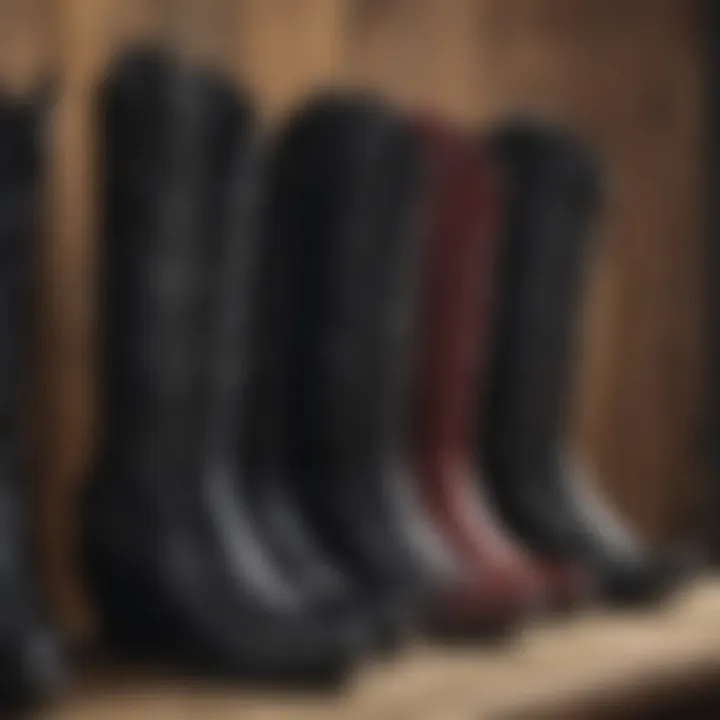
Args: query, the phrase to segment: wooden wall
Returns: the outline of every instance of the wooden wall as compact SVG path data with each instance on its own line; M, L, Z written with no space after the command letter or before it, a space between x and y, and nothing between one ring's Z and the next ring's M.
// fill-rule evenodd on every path
M704 389L702 274L702 183L704 104L704 69L697 3L689 0L226 0L235 21L225 24L214 51L256 94L269 120L284 114L318 83L338 80L372 85L408 107L432 103L460 124L478 127L512 109L532 108L570 121L598 148L608 174L608 206L590 276L585 314L582 362L578 372L575 432L617 503L651 538L664 539L696 535L704 493L699 448ZM87 626L74 558L76 493L88 469L100 417L92 380L98 357L92 340L97 321L94 269L96 237L92 88L111 47L133 32L128 10L141 8L142 0L56 0L51 45L63 82L63 95L54 115L47 240L44 245L41 289L43 314L37 408L40 422L41 546L47 561L49 587L67 626L80 634Z

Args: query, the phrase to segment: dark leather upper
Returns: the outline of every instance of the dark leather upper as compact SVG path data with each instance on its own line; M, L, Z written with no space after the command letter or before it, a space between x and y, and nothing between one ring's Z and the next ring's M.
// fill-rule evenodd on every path
M413 423L413 467L429 510L447 540L464 563L464 585L475 585L479 590L475 603L475 622L489 624L523 617L529 608L538 606L540 586L522 550L509 537L480 493L474 438L479 387L484 381L484 363L487 352L488 323L498 247L498 225L501 208L501 193L498 175L490 160L475 153L472 144L440 123L428 120L417 124L433 169L433 189L429 202L430 241L423 278L422 311L418 334ZM459 583L455 594L467 593ZM473 616L466 608L464 620Z
M252 306L251 288L257 249L258 190L263 181L250 105L220 80L151 52L125 56L110 74L102 94L106 167L105 272L107 433L96 479L89 492L86 513L85 554L107 623L139 636L150 628L172 660L221 672L280 677L302 673L343 671L365 640L354 618L328 624L308 611L260 538L244 500L245 486L237 456L237 441L246 391Z
M409 617L421 576L400 516L396 486L405 459L402 432L406 400L406 373L413 308L415 252L419 252L417 214L423 176L413 138L389 112L366 98L330 92L316 98L294 117L277 151L271 241L283 245L288 270L283 304L291 329L282 355L286 360L286 414L287 452L300 505L324 547L370 596L387 597L398 618Z
M518 120L498 129L491 140L495 153L507 171L510 192L501 265L501 290L498 300L490 375L490 393L481 418L481 447L487 467L492 492L508 524L535 549L559 557L578 560L595 571L602 588L612 595L625 596L654 594L672 584L673 571L632 541L622 547L610 539L610 528L590 521L592 514L572 488L575 481L564 462L570 386L572 382L580 307L593 227L600 204L600 176L595 160L580 140L558 127L529 120Z

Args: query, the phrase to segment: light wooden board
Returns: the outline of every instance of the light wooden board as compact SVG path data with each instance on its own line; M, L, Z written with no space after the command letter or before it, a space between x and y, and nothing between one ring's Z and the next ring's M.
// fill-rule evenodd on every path
M103 680L89 680L61 705L47 712L43 720L231 720L324 720L472 720L501 717L568 717L569 708L592 708L595 703L627 697L639 701L713 672L720 680L720 581L704 581L680 594L660 609L649 612L615 613L592 609L569 619L548 621L528 629L511 645L494 647L412 647L396 660L367 665L339 697L292 696L270 697L260 693L153 679L143 672L103 673Z

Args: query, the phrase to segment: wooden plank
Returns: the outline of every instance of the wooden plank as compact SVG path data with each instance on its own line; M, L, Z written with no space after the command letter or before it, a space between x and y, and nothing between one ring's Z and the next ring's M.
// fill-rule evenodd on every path
M395 661L370 664L352 683L344 696L334 697L291 694L285 696L164 679L160 680L138 673L106 673L78 690L74 697L43 715L46 720L80 720L102 716L108 720L184 718L198 720L241 717L247 720L297 720L331 718L339 720L474 720L484 718L578 717L602 707L611 708L615 718L625 705L636 708L667 702L687 686L717 683L720 673L720 583L709 580L689 589L664 607L645 613L610 613L594 609L564 621L548 621L532 627L507 646L437 648L430 646L413 648Z

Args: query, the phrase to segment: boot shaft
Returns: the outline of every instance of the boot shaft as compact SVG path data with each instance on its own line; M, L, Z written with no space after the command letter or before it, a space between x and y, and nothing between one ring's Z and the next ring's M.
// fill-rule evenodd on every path
M566 429L568 397L572 379L580 305L591 231L599 203L598 174L591 157L576 139L540 125L518 123L498 133L493 139L494 151L507 170L508 192L505 229L501 257L501 284L495 321L488 401L481 418L485 449L497 462L554 463Z
M346 100L345 104L322 100L301 120L287 139L295 148L286 153L287 178L296 172L304 176L301 182L285 186L286 208L280 212L288 240L288 311L293 319L287 349L292 362L288 379L288 426L294 439L292 453L297 464L335 474L362 466L373 472L396 451L408 379L406 366L413 323L412 316L417 246L417 201L422 185L421 160L411 135L379 107Z
M226 354L226 315L220 309L228 283L219 283L220 270L227 262L227 228L233 174L238 162L242 138L251 120L248 106L217 78L197 70L182 68L165 56L149 52L126 56L107 80L101 96L105 134L104 141L106 184L103 273L106 318L104 339L107 417L106 452L113 458L106 461L118 471L128 462L134 474L167 477L200 471L209 436L210 416L216 409L216 383L227 384L228 372L219 366L219 353Z
M419 125L435 170L430 215L430 247L426 258L421 306L423 319L417 357L416 408L414 415L415 447L429 453L456 453L466 458L473 455L472 438L476 423L475 410L480 387L484 386L484 369L487 346L490 303L493 294L495 259L498 247L497 234L501 198L499 178L491 164L460 138L436 124L427 122Z

